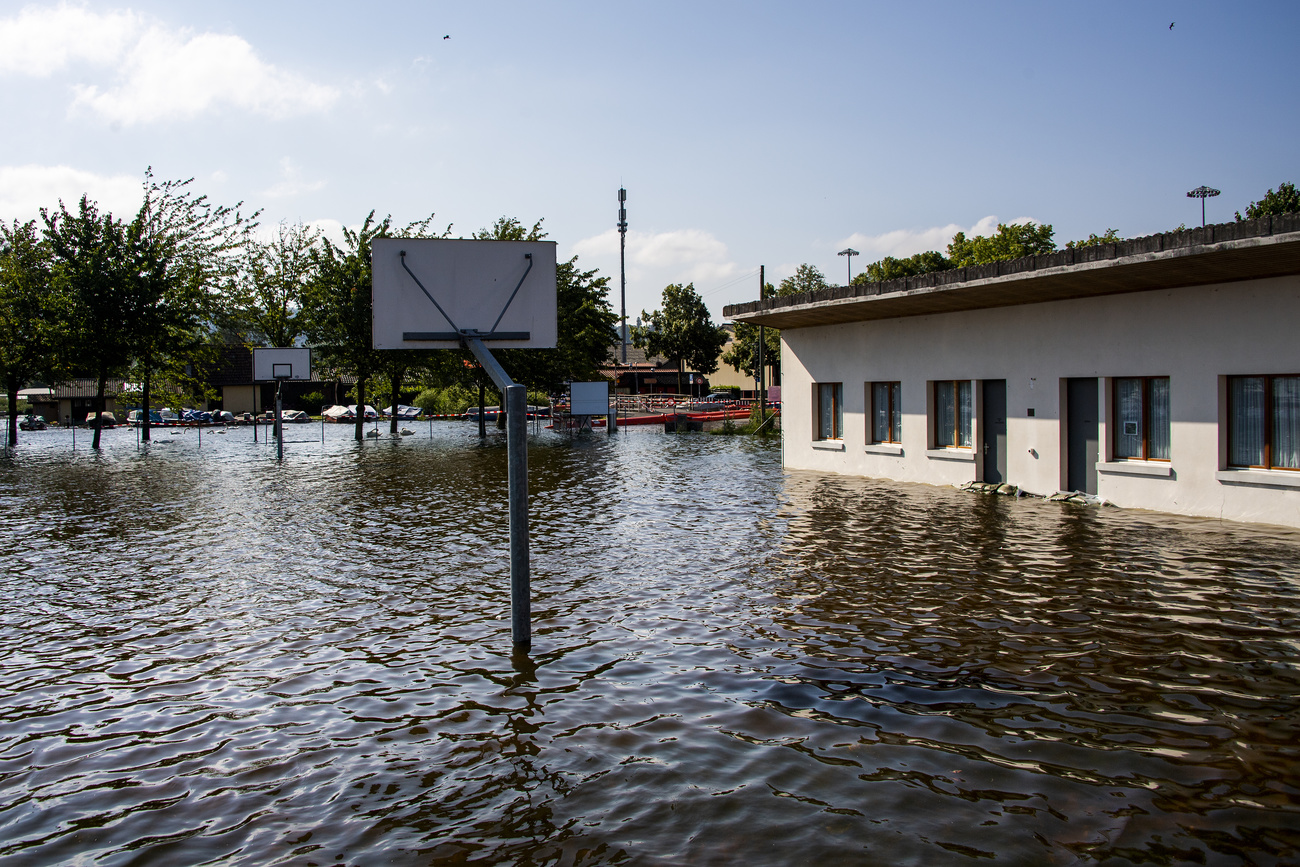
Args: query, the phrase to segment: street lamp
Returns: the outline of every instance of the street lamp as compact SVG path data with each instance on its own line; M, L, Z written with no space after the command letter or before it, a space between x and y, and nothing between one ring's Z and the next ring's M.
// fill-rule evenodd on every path
M1203 185L1193 190L1186 193L1187 197L1196 198L1200 198L1202 205L1202 227L1204 228L1206 223L1205 212L1205 199L1209 197L1215 197L1220 195L1221 191Z
M859 252L850 248L846 248L845 250L839 251L838 255L847 257L848 271L848 283L845 285L851 285L851 260L853 256L859 255Z

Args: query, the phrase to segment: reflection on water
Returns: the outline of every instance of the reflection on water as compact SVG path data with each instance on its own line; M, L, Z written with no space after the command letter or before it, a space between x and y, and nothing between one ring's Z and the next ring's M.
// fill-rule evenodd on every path
M1300 671L1300 534L1286 530L959 493L948 489L782 472L778 448L739 438L628 433L571 442L541 434L530 451L536 642L531 657L509 654L505 449L498 438L480 446L469 426L442 424L401 441L351 442L349 429L291 431L283 464L248 432L169 436L140 452L131 431L108 432L102 456L71 448L65 432L26 435L16 455L0 461L4 605L0 639L0 864L947 864L1283 864L1300 862Z

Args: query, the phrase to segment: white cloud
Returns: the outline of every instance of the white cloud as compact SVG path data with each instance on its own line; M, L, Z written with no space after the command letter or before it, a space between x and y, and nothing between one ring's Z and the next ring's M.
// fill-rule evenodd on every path
M109 121L125 125L191 117L227 106L276 118L327 110L341 95L337 88L315 82L262 60L246 40L231 34L199 33L148 22L131 11L102 13L64 4L49 8L27 7L16 16L0 20L0 72L46 76L79 60L96 65L112 76L108 81L75 84L72 109L85 109Z
M103 64L118 59L137 36L142 25L138 16L129 11L100 14L63 3L53 8L26 7L14 17L0 19L0 72L25 74L40 77L47 76L73 62L80 61Z
M944 252L952 238L959 230L968 236L993 234L1000 222L1011 223L1040 222L1034 218L1021 217L1008 221L1002 221L995 215L989 215L976 222L973 226L965 227L954 223L939 227L896 230L878 235L867 235L856 233L838 243L859 250L865 262L874 262L888 255L900 258L932 250Z
M269 198L282 198L291 197L319 190L325 186L325 181L303 181L301 169L290 157L286 156L280 160L282 179L262 193Z
M19 166L0 166L0 218L7 221L13 219L27 220L38 217L41 207L55 211L61 198L71 211L84 193L97 202L101 211L109 211L122 218L132 218L142 202L142 178L125 175L101 175L64 165L48 166L30 164Z
M339 96L338 89L312 83L304 78L261 61L247 42L234 35L204 34L194 36L154 27L145 32L123 60L121 82L103 91L96 85L77 85L74 107L84 106L113 123L131 124L178 117L192 117L222 106L232 106L275 118L328 109Z

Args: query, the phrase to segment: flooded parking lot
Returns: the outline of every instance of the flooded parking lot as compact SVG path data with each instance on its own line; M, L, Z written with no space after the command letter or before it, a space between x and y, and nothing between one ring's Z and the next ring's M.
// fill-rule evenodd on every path
M158 443L137 450L134 430L107 431L100 456L62 430L24 435L16 454L0 461L4 598L0 638L0 860L4 864L1075 864L1289 864L1300 860L1300 532L781 470L779 446L745 438L632 432L574 440L539 433L530 449L535 643L530 656L510 655L504 438L480 444L470 424L440 423L404 439L355 443L344 426L290 428L283 463L245 427L223 435L157 432Z

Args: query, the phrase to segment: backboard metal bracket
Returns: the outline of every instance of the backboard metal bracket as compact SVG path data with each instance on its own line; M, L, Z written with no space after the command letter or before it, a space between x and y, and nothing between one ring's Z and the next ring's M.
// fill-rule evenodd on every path
M480 332L474 329L467 329L460 332L403 332L402 339L406 341L449 341L458 340L464 343L470 339L487 340L529 340L531 335L526 331L502 332Z
M400 250L399 257L403 268L452 328L456 332L403 332L403 340L459 340L464 344L466 340L476 338L482 340L530 340L530 332L496 332L497 327L517 295L533 266L533 258L531 253L523 254L528 263L525 271L494 322L491 331L481 332L475 329L459 329L434 297L409 267L406 263L406 250Z

